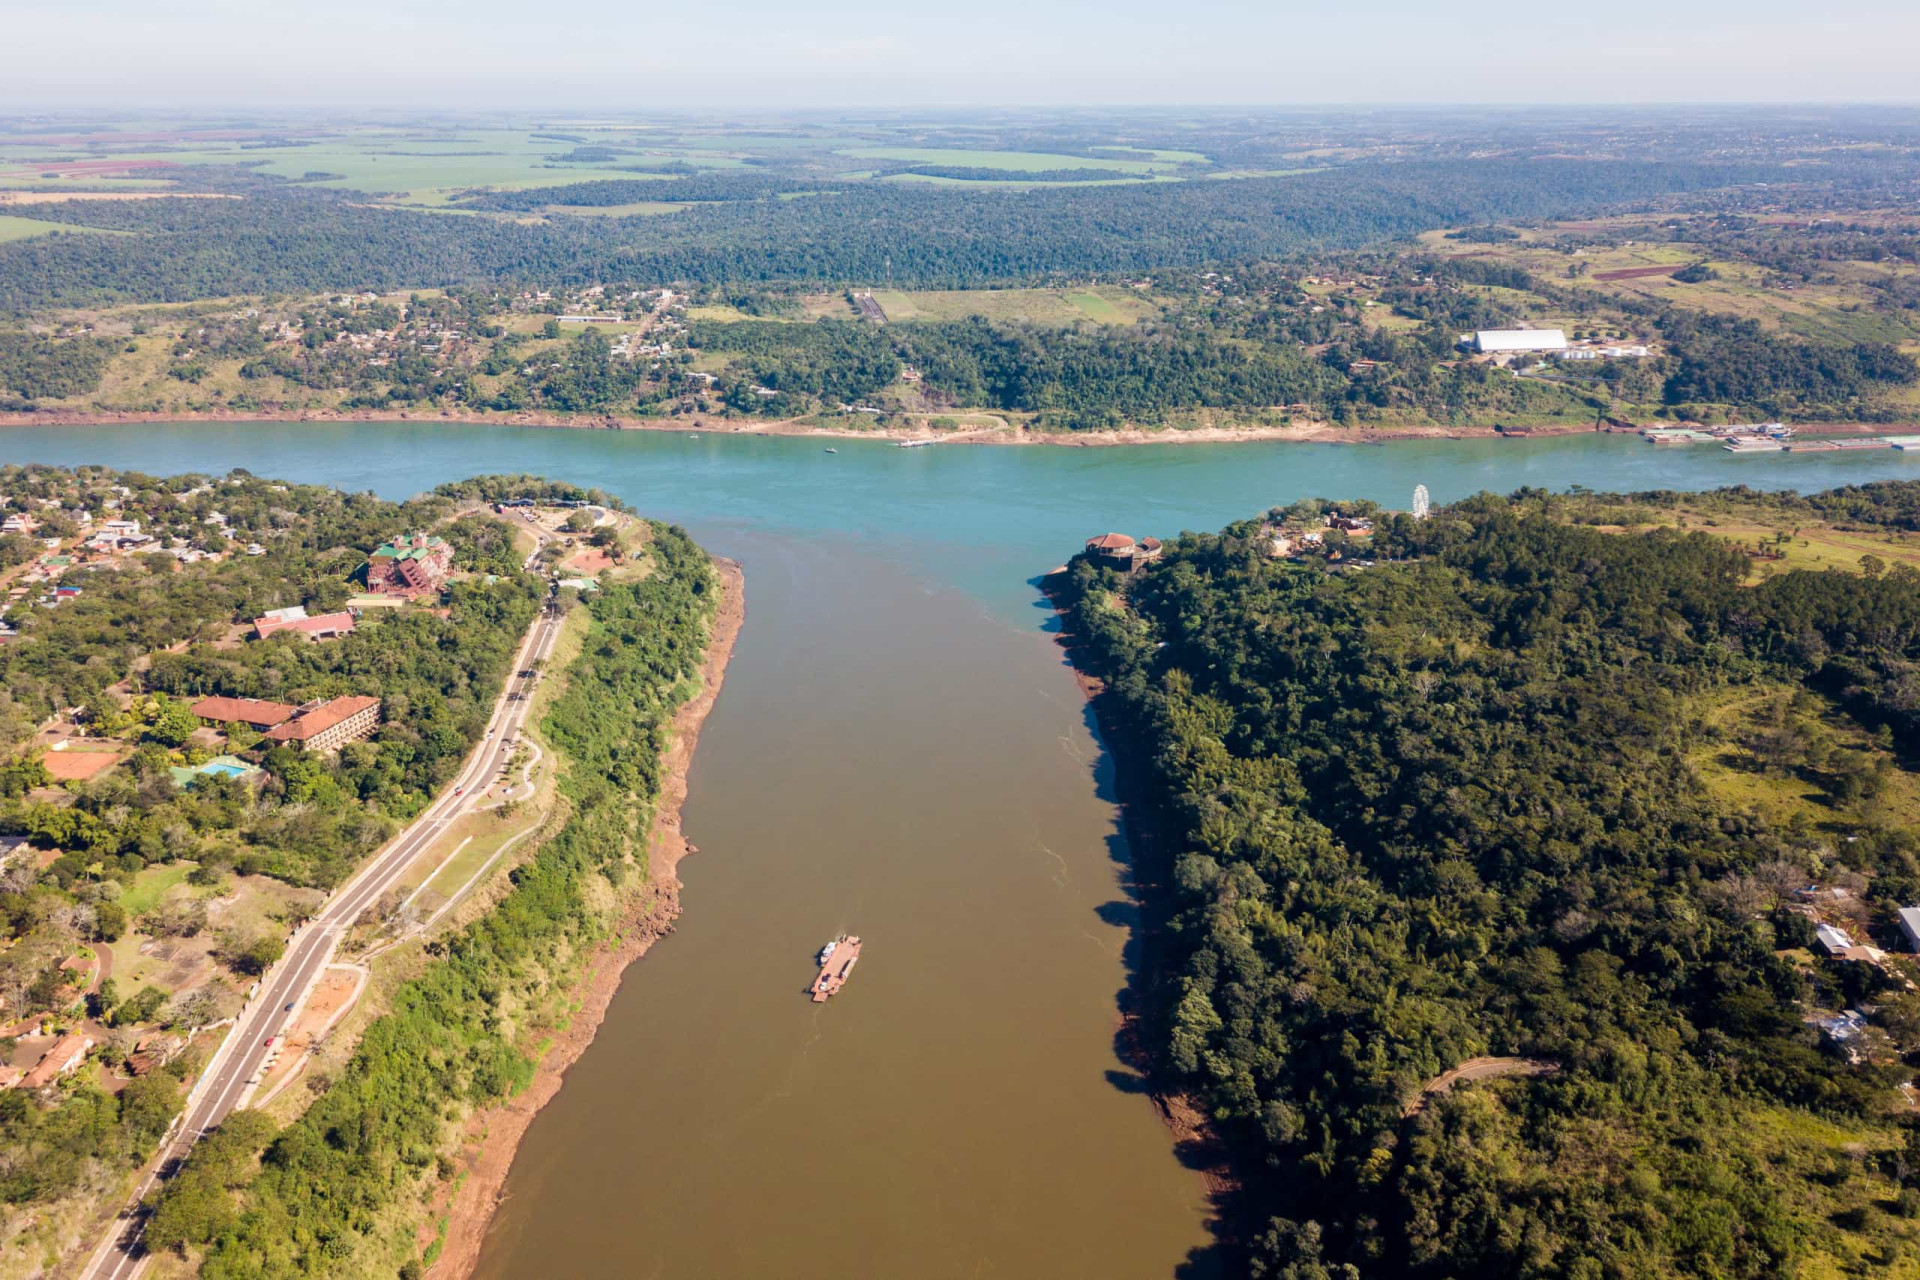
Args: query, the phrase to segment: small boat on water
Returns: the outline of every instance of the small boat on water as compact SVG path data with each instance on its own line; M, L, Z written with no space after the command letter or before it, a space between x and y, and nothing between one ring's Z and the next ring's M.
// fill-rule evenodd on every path
M897 447L903 449L929 447L939 442L935 439L912 439L899 441Z
M837 448L830 447L825 449L825 452L829 454L837 454Z
M839 991L846 981L859 957L861 949L861 939L857 936L842 934L826 944L818 955L820 970L810 990L812 1002L823 1003Z

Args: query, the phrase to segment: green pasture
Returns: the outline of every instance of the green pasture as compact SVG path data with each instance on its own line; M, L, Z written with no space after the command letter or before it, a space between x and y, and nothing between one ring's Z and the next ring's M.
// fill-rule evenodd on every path
M1114 158L1090 159L1086 157L1034 152L877 146L841 148L833 154L864 160L887 160L902 163L938 165L1034 172L1051 170L1100 168L1147 176L1171 167L1163 161Z
M741 160L700 149L662 146L655 138L578 134L592 139L585 145L536 137L526 130L465 130L438 136L407 130L368 130L282 146L217 145L191 149L117 150L97 152L98 159L169 161L179 165L243 165L268 175L298 180L315 171L333 175L312 185L372 192L404 193L415 199L471 187L526 188L605 179L671 179L671 175L636 173L627 167L680 162L707 169L739 168ZM564 163L554 159L582 145L634 149L600 165ZM109 186L114 180L90 179L51 180L6 182L6 186ZM0 164L23 168L46 160L21 151L0 158ZM152 189L156 179L144 176L138 187Z
M1147 157L1152 160L1180 164L1211 163L1211 157L1199 152L1116 145L1100 145L1089 149L1101 153L1116 152Z
M12 242L46 235L75 232L87 234L127 234L123 232L111 232L98 229L53 222L7 214L0 214L0 243Z
M1177 182L1183 179L1167 175L1151 174L1065 183L1020 181L1015 179L997 180L972 180L933 175L907 173L889 175L879 180L886 182L913 183L974 189L1007 189L1030 190L1038 188L1071 187L1075 188L1111 185L1136 185Z

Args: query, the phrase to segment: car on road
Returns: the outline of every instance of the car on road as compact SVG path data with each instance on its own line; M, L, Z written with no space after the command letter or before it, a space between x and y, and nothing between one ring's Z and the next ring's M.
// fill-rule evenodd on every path
M289 1002L285 1006L283 1011L290 1012L294 1010L295 1006L295 1002Z
M458 796L464 794L464 787L456 787L453 795Z
M270 1047L275 1043L276 1037L269 1034L263 1041L263 1047Z

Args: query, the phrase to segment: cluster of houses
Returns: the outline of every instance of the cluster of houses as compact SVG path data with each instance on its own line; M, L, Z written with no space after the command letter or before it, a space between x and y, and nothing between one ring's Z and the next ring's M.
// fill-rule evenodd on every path
M1326 514L1319 529L1302 529L1270 524L1263 529L1269 540L1269 554L1274 558L1293 559L1325 550L1327 531L1339 531L1355 537L1370 537L1374 526L1370 519L1345 515L1336 510ZM1340 558L1337 550L1331 553L1332 558Z
M186 545L163 547L158 539L142 530L138 520L110 518L87 532L72 552L62 552L60 538L42 539L48 550L26 565L12 580L7 592L7 603L19 603L38 592L35 603L50 608L81 595L82 587L62 580L70 571L94 569L111 563L115 557L128 554L158 552L188 564L221 559L221 554ZM31 534L41 526L29 516L16 512L4 521L5 531ZM246 548L249 555L265 554L265 548L254 544ZM83 527L94 524L90 515L83 511L78 514ZM0 642L16 634L11 628L0 628Z
M436 366L477 362L478 352L461 326L437 318L415 316L407 300L395 299L386 304L396 310L400 321L394 328L376 327L357 332L346 330L334 331L325 339L325 350L353 354L371 367L387 367L402 357L417 354L431 358ZM291 348L307 342L308 327L307 318L299 315L272 319L255 327L268 342ZM363 310L382 301L375 293L363 292L330 296L325 303L333 313ZM236 320L257 319L259 313L251 309L229 317Z
M100 1042L84 1023L81 1028L60 1030L47 1017L35 1017L0 1029L13 1044L10 1052L0 1056L0 1089L43 1090L78 1069ZM188 1036L158 1030L135 1041L122 1066L128 1077L144 1077L174 1059L188 1044ZM76 973L75 992L90 985L95 972L94 961L72 956L61 968Z
M1848 905L1855 895L1843 888L1808 887L1798 891L1788 909L1813 921L1817 948L1832 960L1843 963L1861 963L1885 970L1887 953L1867 942L1858 941L1847 927L1825 918L1823 908ZM1805 1020L1816 1028L1852 1062L1858 1062L1872 1007L1844 1009L1835 1014L1817 1014ZM1909 951L1920 952L1920 906L1899 908L1896 918Z
M43 1023L15 1036L16 1049L13 1062L0 1061L0 1089L41 1090L76 1070L100 1042L82 1029L50 1034ZM123 1065L127 1075L135 1078L147 1075L173 1059L187 1045L187 1037L157 1031L136 1041Z

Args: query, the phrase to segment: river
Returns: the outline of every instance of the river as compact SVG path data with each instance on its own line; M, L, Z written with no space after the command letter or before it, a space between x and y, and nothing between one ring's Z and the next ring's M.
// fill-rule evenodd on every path
M1331 446L1272 443L1089 449L946 446L905 451L877 442L403 424L247 424L0 429L0 462L100 463L158 474L229 469L403 497L471 473L524 471L602 487L745 564L749 618L693 768L684 826L701 851L681 864L686 909L678 930L629 971L598 1037L523 1142L479 1267L483 1277L1156 1277L1208 1273L1205 1195L1113 1050L1132 916L1121 889L1124 852L1103 755L1032 582L1096 532L1170 535L1219 525L1304 496L1363 497L1405 508L1417 482L1440 504L1482 489L1788 487L1805 490L1920 473L1920 460L1893 453L1734 456L1717 449L1657 449L1623 435ZM843 928L864 935L864 961L843 995L820 1007L803 998L813 950Z

